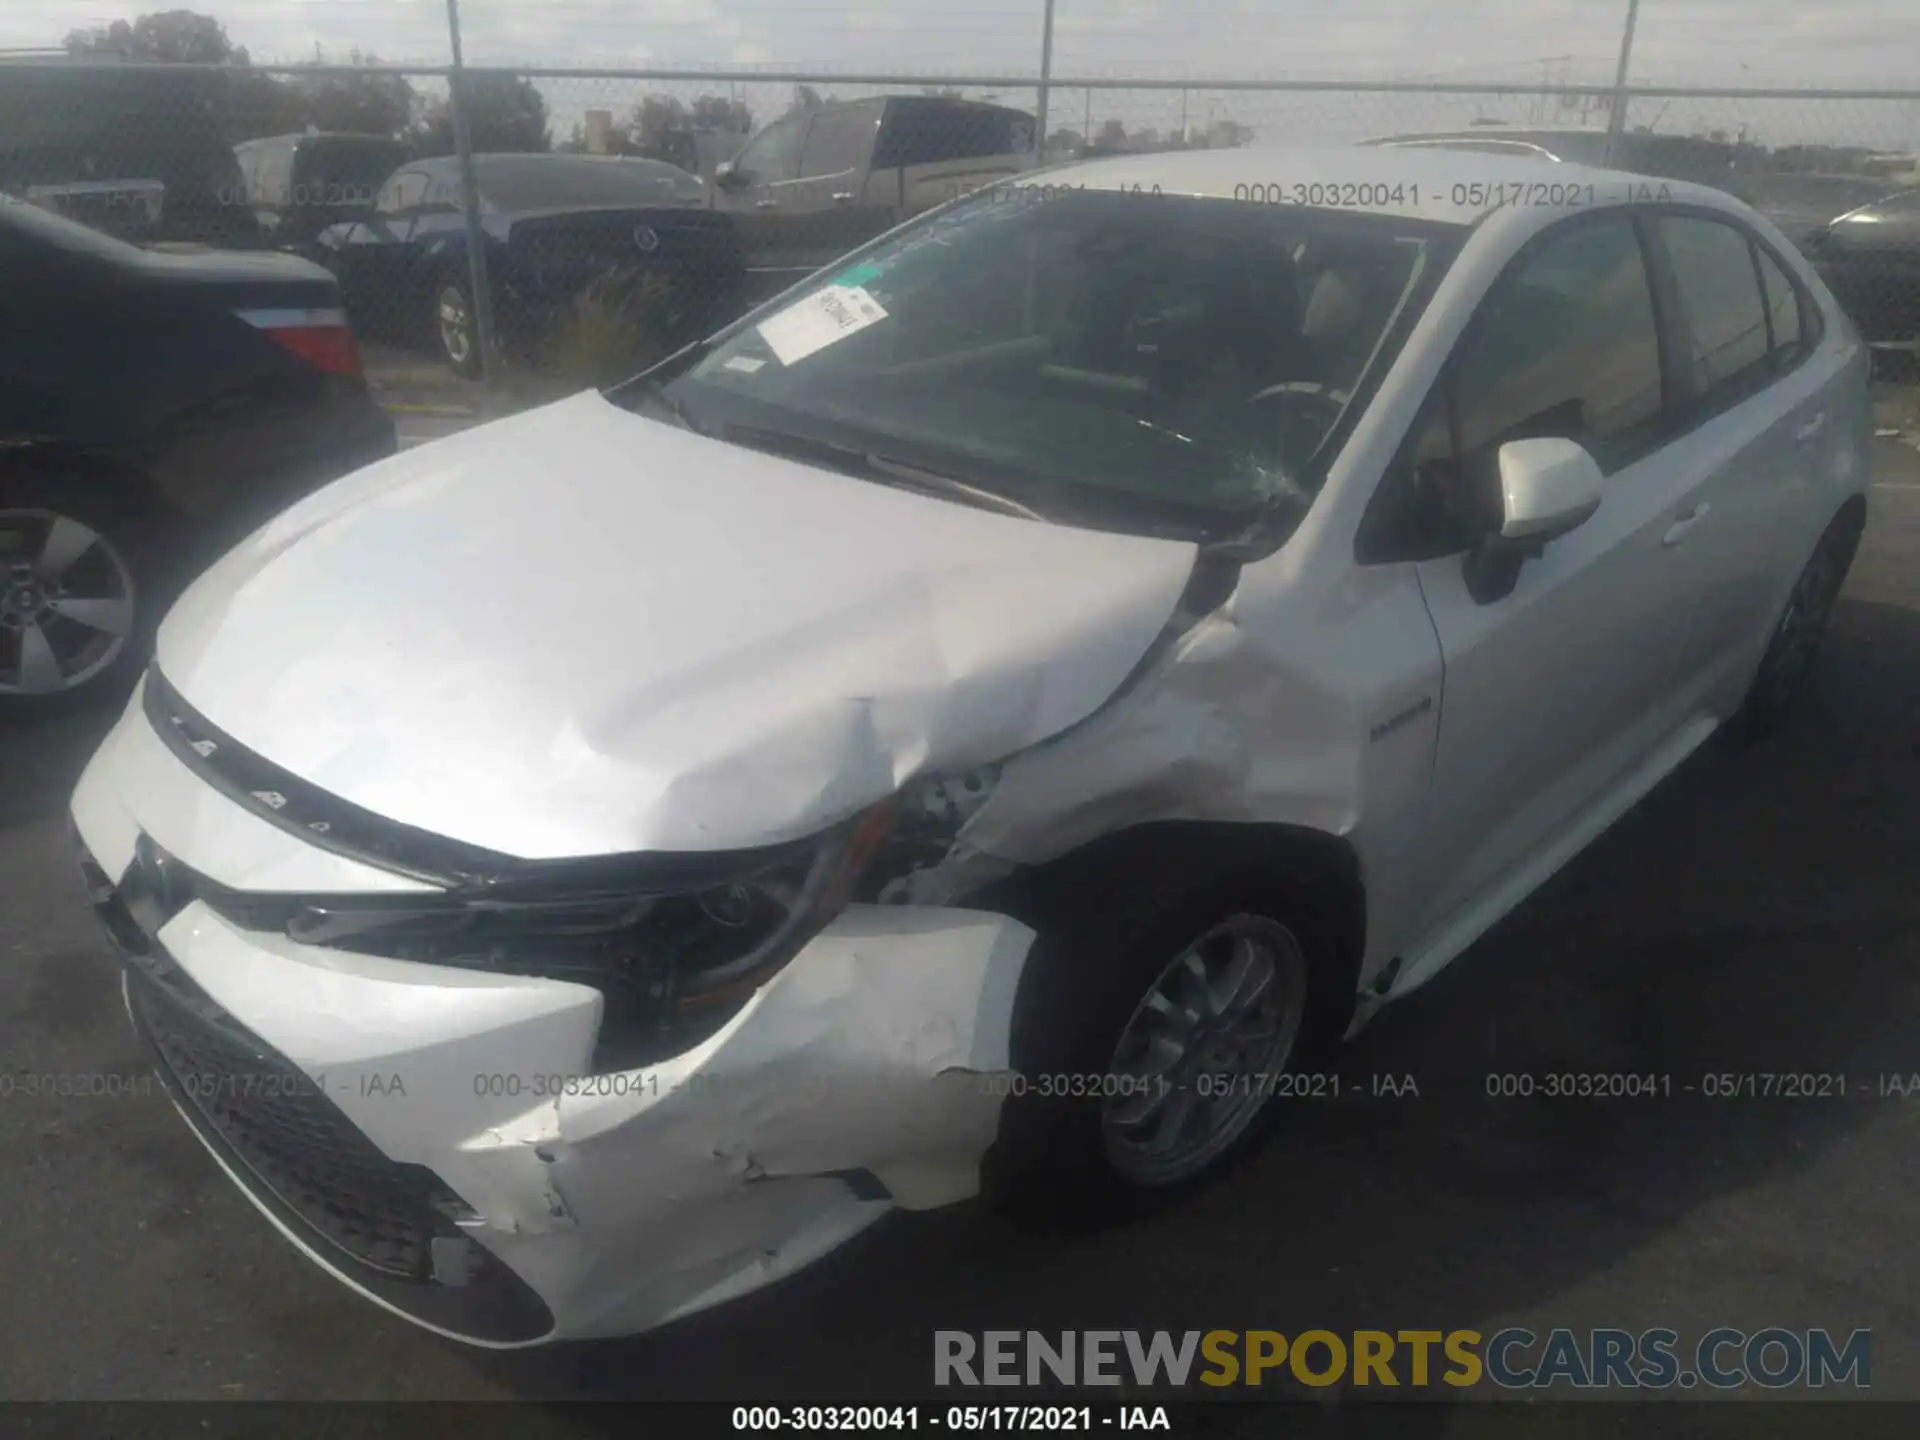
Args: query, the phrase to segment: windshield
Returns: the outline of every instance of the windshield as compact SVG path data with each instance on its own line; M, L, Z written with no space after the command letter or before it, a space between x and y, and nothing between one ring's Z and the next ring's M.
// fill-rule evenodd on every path
M695 176L663 162L649 160L546 156L479 156L476 172L483 198L497 209L512 211L581 206L633 206L681 203L705 199L705 187Z
M697 430L750 445L787 435L938 472L1009 497L1056 520L1206 539L1272 514L1297 518L1311 501L1348 419L1389 364L1465 230L1386 216L1023 184L987 192L938 213L844 262L613 399L656 393Z
M369 202L382 183L407 158L406 146L400 142L375 139L366 141L327 138L308 142L300 147L299 170L309 200L316 191L331 201L335 190L348 192L346 199Z

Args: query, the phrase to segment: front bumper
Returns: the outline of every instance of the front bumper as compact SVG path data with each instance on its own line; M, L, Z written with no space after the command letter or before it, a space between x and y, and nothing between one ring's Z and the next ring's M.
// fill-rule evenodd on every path
M977 1192L980 1160L996 1134L1013 996L1033 934L1007 917L954 910L866 906L847 909L712 1038L674 1059L614 1076L588 1074L602 1003L589 986L360 956L237 928L195 899L175 906L161 854L235 889L410 889L413 883L304 844L205 785L164 747L136 698L83 775L72 809L98 911L124 956L128 1005L183 1116L249 1198L314 1261L375 1302L441 1334L494 1348L636 1332L743 1294L823 1256L894 1207L932 1208Z

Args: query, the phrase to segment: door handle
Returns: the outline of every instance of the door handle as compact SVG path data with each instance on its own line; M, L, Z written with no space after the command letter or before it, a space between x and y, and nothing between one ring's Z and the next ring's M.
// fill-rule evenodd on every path
M833 192L830 198L836 202L850 202L855 199L855 193L851 191L841 191L837 192Z
M1823 432L1826 422L1826 415L1824 410L1796 429L1793 436L1795 443L1803 445L1813 442Z
M1710 509L1710 505L1703 501L1685 514L1676 519L1670 526L1663 537L1663 544L1671 546L1681 543L1689 532L1706 517Z
M779 203L776 199L764 198L754 201L755 208L760 209L766 209L775 208Z

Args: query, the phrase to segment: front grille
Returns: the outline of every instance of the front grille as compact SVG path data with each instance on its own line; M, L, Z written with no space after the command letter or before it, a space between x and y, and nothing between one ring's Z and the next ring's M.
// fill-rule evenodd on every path
M207 1001L136 968L131 973L131 990L139 1020L183 1096L261 1184L324 1239L387 1277L421 1284L432 1280L434 1238L463 1238L446 1211L460 1204L424 1170L391 1161L326 1097L323 1086L275 1054Z
M442 1331L489 1343L524 1343L550 1333L554 1317L542 1299L516 1273L462 1233L455 1221L473 1213L427 1169L393 1162L351 1123L314 1082L229 1015L177 964L158 939L158 930L205 882L142 836L135 862L117 888L95 861L76 831L69 836L97 915L122 960L135 1027L156 1053L158 1075L197 1133L253 1198L291 1232L303 1232L328 1267L396 1309Z

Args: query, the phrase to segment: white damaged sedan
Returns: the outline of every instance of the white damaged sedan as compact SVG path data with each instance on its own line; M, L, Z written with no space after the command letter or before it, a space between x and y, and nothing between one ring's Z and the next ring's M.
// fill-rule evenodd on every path
M361 1294L439 1333L498 1348L639 1331L742 1294L823 1255L893 1208L935 1208L979 1193L1105 1211L1176 1197L1250 1147L1321 1048L1428 980L1718 730L1766 733L1805 677L1866 519L1866 353L1794 246L1734 199L1693 186L1473 154L1331 149L1197 153L1094 161L979 193L906 225L648 374L382 461L297 504L204 574L164 622L152 671L79 783L72 814L96 908L122 953L127 1004L183 1117L236 1183L297 1247Z

